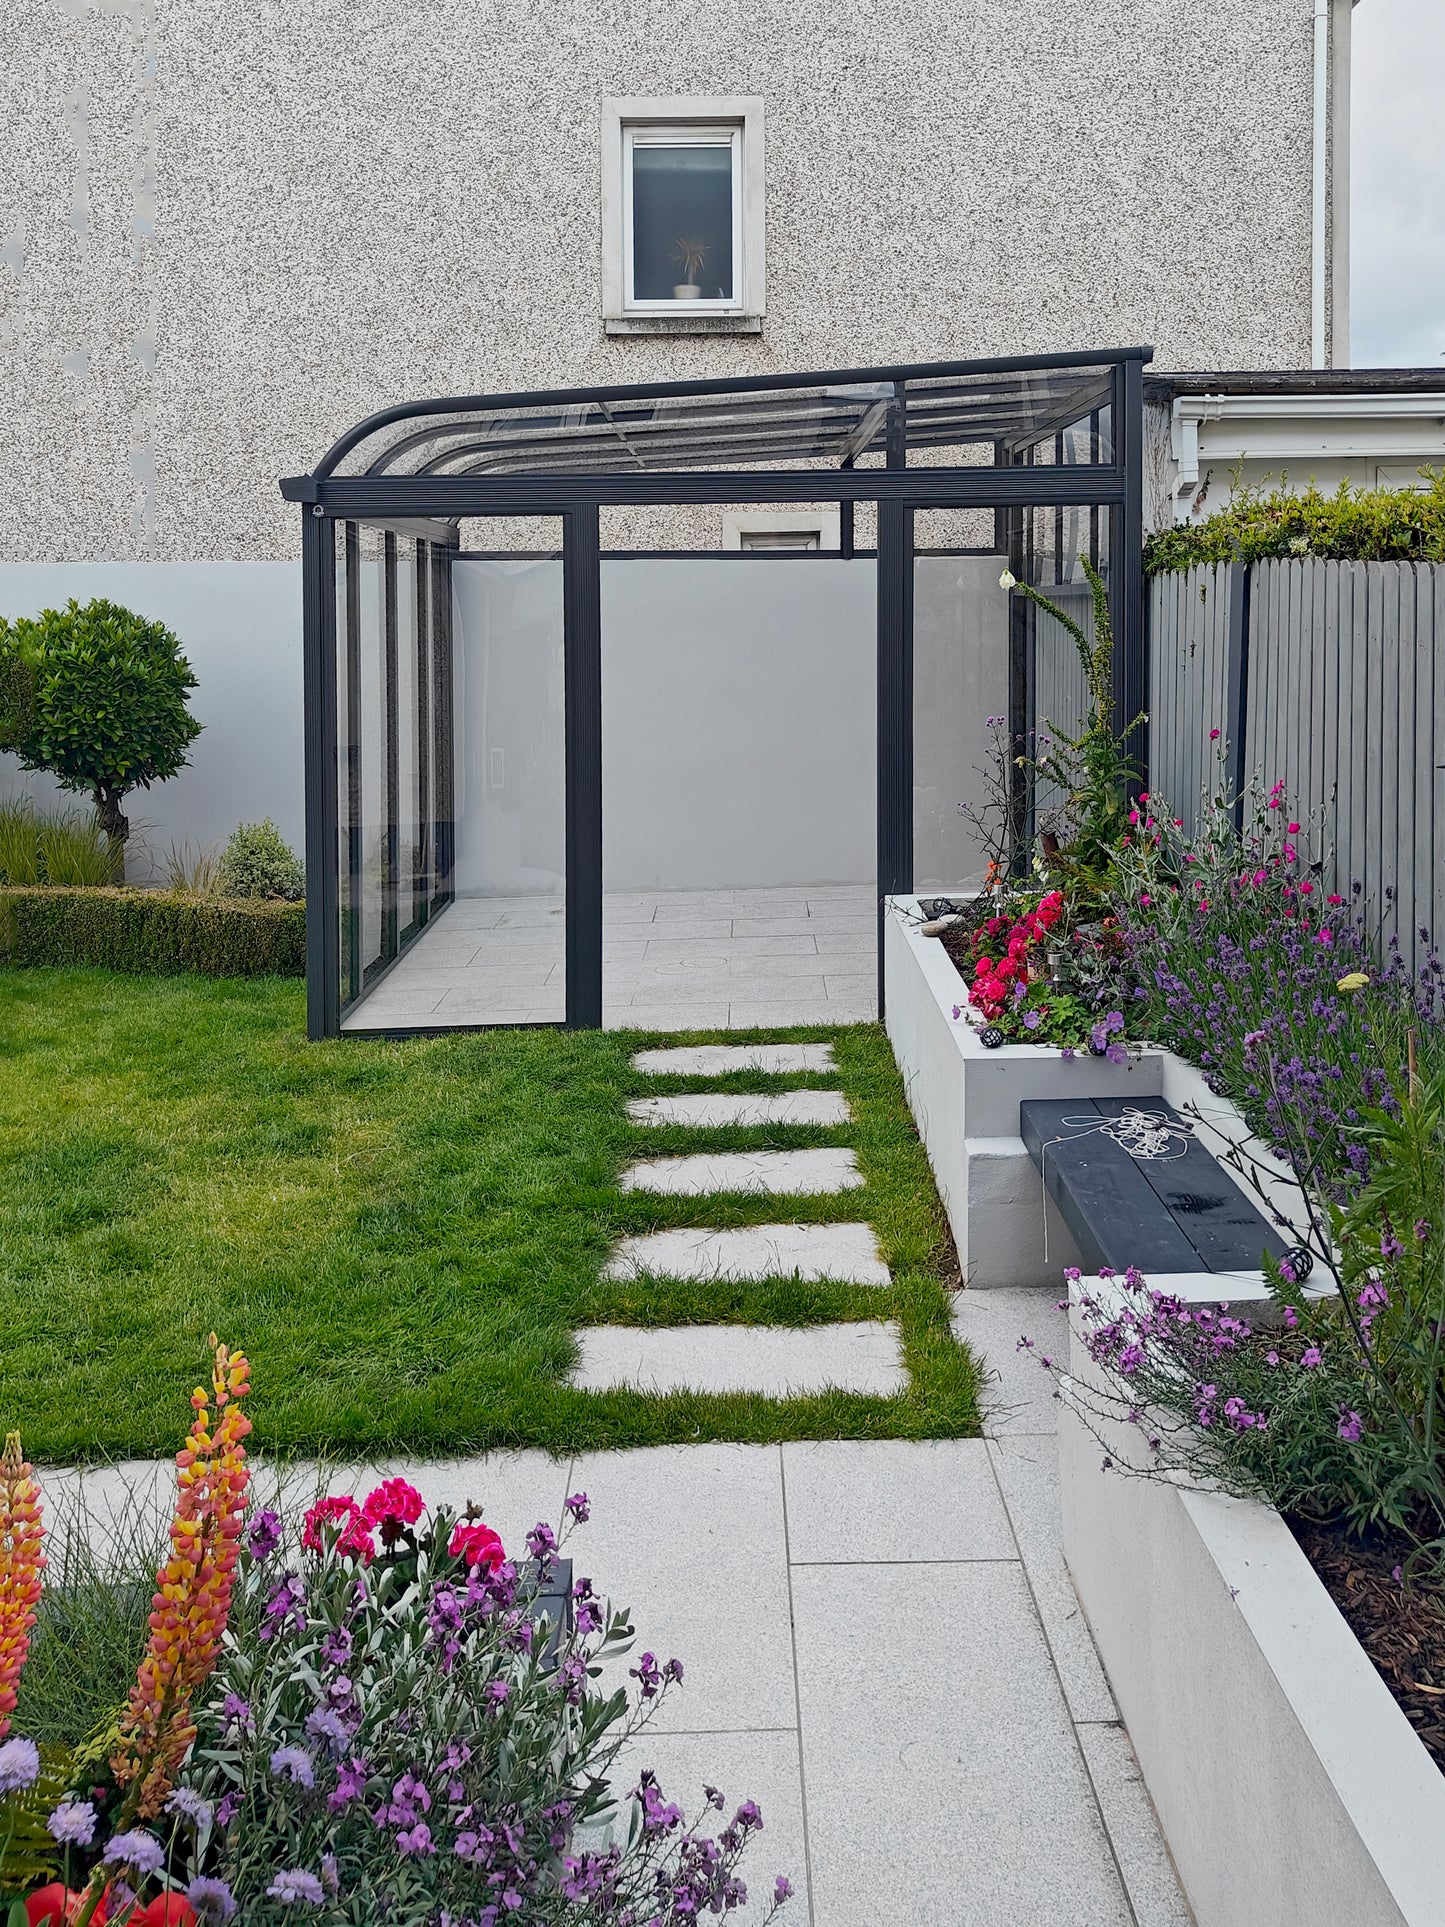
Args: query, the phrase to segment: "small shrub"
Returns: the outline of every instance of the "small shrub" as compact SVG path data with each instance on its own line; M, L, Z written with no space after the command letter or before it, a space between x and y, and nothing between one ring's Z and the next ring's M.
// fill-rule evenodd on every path
M305 975L305 907L300 903L250 901L121 888L60 889L40 888L0 888L0 962L17 967L97 965L121 971L145 974L195 973L210 976Z
M301 863L282 837L275 823L268 817L258 824L240 824L230 837L218 865L218 886L223 895L239 898L280 898L294 901L304 896L305 880Z
M187 708L188 691L198 686L176 636L164 625L101 598L82 606L72 598L64 611L44 610L37 619L0 620L0 747L14 752L23 769L51 771L63 787L92 795L99 825L110 841L116 880L124 876L124 842L130 830L121 805L130 791L173 776L186 764L188 747L201 730Z
M1239 488L1227 506L1197 524L1179 524L1152 535L1145 544L1144 559L1147 574L1221 562L1311 557L1335 560L1384 560L1445 561L1445 470L1423 474L1421 488L1360 490L1345 481L1328 497L1312 485L1298 494L1281 487L1267 493L1261 486Z

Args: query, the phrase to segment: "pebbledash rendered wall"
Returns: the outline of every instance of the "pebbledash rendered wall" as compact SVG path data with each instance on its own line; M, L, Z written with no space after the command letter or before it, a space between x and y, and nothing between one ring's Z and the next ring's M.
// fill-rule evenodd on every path
M0 26L0 347L7 389L0 556L29 561L282 559L298 552L298 516L278 499L276 477L306 469L341 429L380 404L428 394L1155 342L1161 367L1302 366L1311 358L1312 0L921 0L801 13L793 0L723 0L703 9L642 0L385 5L292 0L7 0ZM761 335L609 338L600 319L600 123L605 96L762 96L766 119L767 309ZM716 545L718 511L656 516L604 531L604 545Z

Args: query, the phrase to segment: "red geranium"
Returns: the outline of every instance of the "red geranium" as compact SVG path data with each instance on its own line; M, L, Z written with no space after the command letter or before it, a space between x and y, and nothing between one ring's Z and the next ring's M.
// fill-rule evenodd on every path
M447 1548L452 1556L462 1558L468 1567L483 1565L489 1570L496 1570L505 1560L505 1551L500 1537L488 1526L480 1522L458 1521Z
M375 1545L368 1532L361 1510L353 1498L342 1496L327 1496L308 1509L304 1519L303 1548L320 1553L326 1548L322 1528L327 1525L343 1523L335 1542L337 1551L359 1557L368 1563L375 1557Z
M50 1927L63 1927L77 1918L85 1899L85 1893L68 1890L58 1881L49 1884L28 1897L25 1904L28 1927L42 1927L42 1923L48 1923ZM92 1917L92 1921L103 1925L107 1919L106 1898L102 1896Z
M368 1495L361 1509L361 1520L366 1527L380 1527L388 1520L394 1520L400 1525L411 1525L420 1518L425 1508L421 1494L403 1478L386 1479Z

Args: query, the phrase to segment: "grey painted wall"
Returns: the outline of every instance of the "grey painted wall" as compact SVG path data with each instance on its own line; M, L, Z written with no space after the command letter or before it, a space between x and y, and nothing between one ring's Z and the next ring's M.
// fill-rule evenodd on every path
M871 560L702 558L602 561L605 887L622 890L871 882L876 872L875 566ZM477 561L456 564L458 889L483 893L552 893L561 890L564 863L561 563ZM988 754L984 719L1007 702L1006 599L998 586L1000 557L920 557L915 599L916 839L920 889L976 880L979 854L957 805L978 791L977 770Z
M298 564L254 561L181 563L0 564L0 615L11 619L76 600L106 597L166 623L180 638L199 684L190 707L204 729L190 751L191 765L170 781L133 793L126 808L133 831L127 867L132 875L145 876L148 856L161 856L172 841L206 845L223 841L238 822L271 816L298 854L304 843L301 658L301 585ZM48 776L21 773L12 756L0 755L0 796L26 793L41 801L83 802L72 792L65 798Z
M1154 341L1166 367L1302 366L1308 363L1312 0L924 0L802 14L793 0L726 0L688 9L656 0L548 0L527 8L417 0L402 10L299 1L11 0L0 27L0 356L8 365L0 556L30 559L283 557L297 552L299 517L278 500L276 477L308 469L337 433L374 407L420 395ZM761 94L767 111L768 311L761 336L615 339L602 332L600 275L600 103L605 95ZM632 519L638 532L715 545L720 515Z

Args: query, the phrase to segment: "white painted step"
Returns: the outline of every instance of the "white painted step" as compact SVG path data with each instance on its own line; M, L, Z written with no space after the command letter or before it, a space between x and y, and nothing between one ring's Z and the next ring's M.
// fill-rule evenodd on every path
M672 1229L621 1239L602 1274L610 1280L628 1280L642 1275L679 1280L734 1282L786 1278L886 1287L892 1280L869 1224L774 1224L722 1230Z
M771 1074L803 1072L832 1072L836 1067L831 1044L753 1044L734 1046L721 1045L661 1048L639 1052L632 1059L633 1068L646 1075L721 1076L734 1071L753 1071Z
M705 1153L636 1162L623 1172L619 1181L621 1190L692 1196L723 1192L753 1194L829 1194L861 1187L865 1181L857 1166L853 1150L841 1148Z
M694 1128L778 1124L833 1125L848 1123L851 1114L844 1094L834 1091L800 1090L767 1094L708 1093L646 1097L630 1100L626 1109L635 1122L652 1125L678 1125Z
M577 1332L581 1360L568 1381L577 1388L593 1391L627 1388L648 1393L691 1391L701 1393L750 1392L772 1397L811 1396L831 1388L887 1397L908 1389L898 1326L891 1322L869 1321L798 1329L750 1326L691 1326L670 1328L592 1327Z

